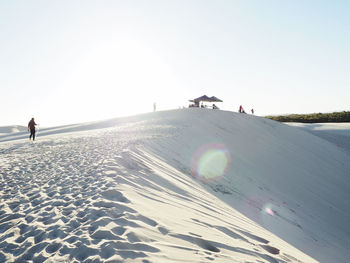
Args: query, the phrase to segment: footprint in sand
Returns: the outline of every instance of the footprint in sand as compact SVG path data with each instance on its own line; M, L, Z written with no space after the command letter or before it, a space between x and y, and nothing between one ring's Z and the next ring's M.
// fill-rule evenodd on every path
M250 233L242 230L236 229L237 231L241 233L247 237L248 237L256 241L260 242L264 244L268 244L269 242L269 241L265 239Z
M43 231L42 231L34 237L35 244L36 243L40 243L42 241L47 238L47 234Z
M46 252L49 253L53 253L55 252L62 247L62 244L60 243L53 242L53 243L47 246L46 248Z
M101 193L101 194L105 199L113 201L117 201L125 203L130 203L130 201L120 192L116 190L107 190Z
M280 252L280 250L274 247L267 245L261 245L261 247L270 253L274 255L278 255Z

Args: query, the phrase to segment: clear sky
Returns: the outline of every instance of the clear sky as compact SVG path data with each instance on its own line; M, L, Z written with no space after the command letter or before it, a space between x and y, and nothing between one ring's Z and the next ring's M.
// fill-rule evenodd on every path
M350 1L296 0L173 0L91 1L87 0L27 1L0 1L0 126L11 125L26 125L32 116L43 126L50 126L105 119L152 111L155 101L159 110L173 109L188 105L188 100L204 94L221 98L224 102L217 105L223 109L237 111L241 103L247 111L254 108L257 115L343 111L350 109Z

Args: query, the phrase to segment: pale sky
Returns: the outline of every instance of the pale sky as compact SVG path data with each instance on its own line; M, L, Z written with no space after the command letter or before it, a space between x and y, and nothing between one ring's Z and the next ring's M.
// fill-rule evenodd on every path
M42 127L98 120L153 111L153 102L157 104L157 110L174 109L188 105L188 100L202 95L215 96L224 100L218 106L226 110L238 111L240 104L248 111L253 107L257 115L323 112L350 110L350 1L296 0L164 0L96 1L82 0L32 1L0 0L0 126L11 125L26 125L32 116Z

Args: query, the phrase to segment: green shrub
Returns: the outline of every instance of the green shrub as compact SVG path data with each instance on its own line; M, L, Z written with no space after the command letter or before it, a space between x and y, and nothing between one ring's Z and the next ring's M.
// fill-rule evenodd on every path
M342 111L344 112L324 113L302 114L295 114L276 116L265 116L266 118L281 122L292 122L309 123L313 123L334 122L350 122L350 112L348 111Z

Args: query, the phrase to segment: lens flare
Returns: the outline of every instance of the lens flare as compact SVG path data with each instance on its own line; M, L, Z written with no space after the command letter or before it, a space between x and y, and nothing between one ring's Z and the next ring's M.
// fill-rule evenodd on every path
M199 148L194 155L191 161L191 171L193 176L201 180L206 181L215 180L222 177L225 173L230 162L230 156L228 151L223 144L206 144Z
M264 212L270 215L270 216L274 216L275 213L274 212L272 209L270 204L266 204L263 209L263 213Z

